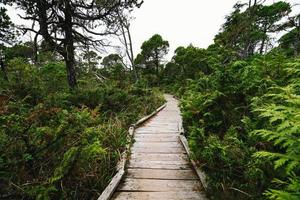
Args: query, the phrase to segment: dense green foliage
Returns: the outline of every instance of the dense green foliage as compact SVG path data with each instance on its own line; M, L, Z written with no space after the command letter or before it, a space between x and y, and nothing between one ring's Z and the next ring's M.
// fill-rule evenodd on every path
M80 74L79 86L77 90L71 92L67 84L65 67L62 62L51 62L44 64L38 68L19 56L8 61L8 72L9 82L0 78L1 85L0 114L0 187L1 199L90 199L97 198L115 173L115 167L124 148L128 141L126 139L128 127L141 117L151 112L163 103L162 97L155 92L142 88L127 81L125 85L114 79L99 82L93 74L85 73Z
M7 12L7 9L3 7L0 7L0 40L1 44L4 43L11 43L15 36L13 33L14 29L13 24L10 19L6 12Z
M267 159L274 162L274 166L280 173L280 179L273 180L278 185L276 189L272 189L265 194L272 199L300 199L300 179L299 175L300 167L300 142L299 138L300 126L299 122L300 118L299 114L300 112L300 92L299 88L300 84L300 63L298 59L296 62L287 64L287 68L285 69L290 77L287 78L288 85L272 87L269 93L265 95L260 99L256 98L253 101L254 107L253 111L259 113L259 118L268 120L263 128L263 129L254 130L251 134L261 136L264 140L274 143L275 152L261 151L254 154L255 158ZM257 106L256 104L262 100L264 100L264 104Z
M288 174L292 172L296 178L299 168L299 155L296 138L299 138L299 130L296 124L298 116L297 105L299 101L299 89L299 76L293 73L290 66L300 69L299 60L288 59L272 53L266 56L257 57L247 61L236 61L225 68L217 69L211 74L188 83L182 96L182 106L185 125L189 137L189 141L195 157L209 175L210 191L221 190L226 194L219 193L222 197L243 199L244 198L258 199L267 188L277 187L270 182L275 178L286 180ZM279 164L288 164L289 171L281 168ZM275 167L276 171L272 169L272 160L276 161ZM262 150L276 153L259 153ZM268 157L274 159L260 159L263 157ZM289 159L290 152L294 157ZM285 85L291 81L291 85ZM281 171L278 177L277 171ZM285 107L283 102L288 103ZM280 93L282 91L290 94ZM211 194L217 196L215 192ZM294 79L289 77L293 75Z
M161 78L162 80L162 73L164 65L163 64L163 59L166 55L168 53L169 43L168 41L163 40L163 39L160 35L156 34L142 44L141 49L142 50L140 54L138 54L135 60L135 64L136 64L140 73L147 82L148 85L153 86L158 86L160 83Z
M268 33L274 33L282 30L280 24L280 20L288 14L291 10L290 4L282 1L269 5L256 4L247 8L244 12L245 4L237 3L234 8L235 9L230 15L226 17L226 22L222 27L222 31L215 38L215 42L218 44L223 46L232 51L240 57L244 58L250 56L254 54L257 48L260 53L266 52L269 47L269 41L271 38Z

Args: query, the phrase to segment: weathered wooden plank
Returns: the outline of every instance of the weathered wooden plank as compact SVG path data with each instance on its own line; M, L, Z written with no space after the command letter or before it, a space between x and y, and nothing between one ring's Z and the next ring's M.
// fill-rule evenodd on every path
M112 197L114 192L118 186L125 172L124 173L124 169L120 169L118 172L113 178L109 184L102 193L100 197L99 196L98 200L108 200Z
M176 129L174 128L175 129L169 128L157 128L151 127L153 128L148 128L140 129L135 132L139 133L148 132L159 133L161 132L165 134L166 133L172 134L180 132L179 131L179 130L177 127Z
M158 117L155 117L156 120L153 120L146 123L145 126L148 126L148 124L158 124L167 125L174 124L172 125L176 124L175 125L179 123L179 120L175 119L175 120L164 119L164 118L159 117L159 114Z
M194 160L191 160L191 163L199 178L205 190L207 190L208 186L206 179L206 174L204 172L199 169ZM190 150L188 144L187 139L182 135L181 134L180 139L188 155L191 156Z
M160 143L154 142L146 142L144 141L142 142L138 141L140 142L135 142L133 145L133 147L140 148L165 148L163 147L170 148L181 148L182 146L183 145L179 142L181 141L171 142L158 142Z
M205 199L205 197L204 193L196 192L190 191L192 192L186 192L183 191L179 192L118 192L116 193L114 198L116 198L119 200L200 200Z
M177 126L173 127L175 126L172 127L168 126L159 126L161 127L157 126L146 126L138 128L137 131L147 130L156 131L164 130L169 131L178 131L178 124Z
M144 179L134 179L126 178L124 182L122 182L117 190L120 191L134 191L138 192L155 191L159 191L163 192L170 191L179 191L177 192L189 190L190 191L201 191L202 189L200 182L197 180L164 180Z
M134 132L137 134L175 134L179 135L180 134L179 130L175 130L161 129L159 130L155 129L157 130L151 129L143 129L145 130L141 130Z
M175 131L161 130L141 130L134 132L138 135L139 134L162 134L173 135L171 134L175 135L179 135L180 133L179 131Z
M133 163L147 163L155 165L155 164L164 165L162 164L168 165L172 165L183 164L188 165L190 162L187 160L170 160L164 161L156 159L158 160L150 160L146 157L143 158L137 159L131 159L130 162Z
M157 169L128 169L126 175L127 178L147 179L155 179L182 180L198 180L198 178L194 171L190 169L184 170L175 170Z
M126 173L115 194L113 199L120 200L131 199L129 200L160 199L168 200L172 199L176 200L181 199L195 199L204 200L208 199L203 194L203 188L199 179L192 167L186 151L181 141L180 134L182 131L182 121L176 100L170 96L165 97L168 101L165 108L151 119L143 120L143 125L135 130L133 146L131 148L131 154L126 166Z
M177 135L174 136L176 137L151 137L153 138L149 137L135 137L134 140L136 142L177 142L179 140Z
M186 153L185 151L182 147L178 148L166 148L168 147L164 148L165 147L161 148L141 148L133 147L132 149L132 153L170 153L168 154L173 153Z
M170 122L156 121L152 121L154 122L150 122L145 125L148 127L172 127L170 128L176 127L178 126L178 122L177 121L175 122Z
M145 123L145 126L157 125L162 126L177 126L178 124L178 120L172 120L174 121L167 120L163 120L163 119L159 117L161 115L157 115L157 117L153 118L153 120L149 120L149 121Z
M156 153L158 154L152 153L154 154L142 153L133 153L135 154L131 154L130 158L133 160L140 160L147 159L149 161L188 161L188 157L187 154L162 154Z
M154 116L159 112L164 109L167 105L168 104L165 104L163 105L157 109L149 115L144 117L145 118L140 119L139 121L132 125L135 127L136 127L142 124L148 120L152 117Z
M190 167L189 163L182 163L174 161L133 161L131 160L128 165L129 168L138 168L155 169L174 169L178 170L183 169L190 169L191 165Z
M119 184L123 177L125 173L125 167L127 159L127 153L129 152L130 144L132 143L129 143L126 147L126 149L122 156L120 161L118 164L118 170L115 176L114 176L109 184L102 193L98 199L99 200L109 200L112 196L115 190ZM135 127L143 123L150 118L155 115L167 106L166 105L165 103L164 105L160 107L152 113L149 115L143 118L129 128L129 132L128 139L131 140L133 139L134 131Z
M138 128L169 128L173 129L177 127L178 127L179 124L176 121L176 123L164 121L153 121L148 123L146 124L148 125L144 126Z
M149 139L154 138L161 139L165 138L169 138L176 139L176 141L179 141L179 135L173 134L164 134L154 133L150 133L148 134L135 134L135 141L136 139L145 138Z
M99 200L108 200L112 197L114 192L118 186L123 177L125 173L125 167L127 159L130 146L130 143L128 143L126 147L126 149L122 154L121 159L118 163L117 168L118 171L117 172L110 182L109 184L102 193L98 199ZM128 135L128 139L131 140L133 136L134 132L134 127L131 126L129 129Z

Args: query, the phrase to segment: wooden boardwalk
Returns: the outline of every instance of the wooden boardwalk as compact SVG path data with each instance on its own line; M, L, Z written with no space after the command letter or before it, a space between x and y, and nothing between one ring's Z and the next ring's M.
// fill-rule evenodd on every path
M179 138L181 124L182 122L177 100L166 94L167 106L154 117L141 127L136 129L134 138L135 142L131 149L131 156L128 164L126 167L126 173L114 194L112 199L117 200L148 200L152 199L163 200L202 200L206 199L202 186L198 177L194 171L190 163L186 152Z

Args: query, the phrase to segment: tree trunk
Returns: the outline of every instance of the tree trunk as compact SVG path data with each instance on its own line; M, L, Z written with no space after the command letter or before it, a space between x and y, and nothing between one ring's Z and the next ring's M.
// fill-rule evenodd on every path
M264 26L264 31L265 37L263 37L262 42L260 48L260 54L263 54L264 52L264 47L266 42L267 36L267 25Z
M130 57L130 61L133 69L134 77L135 75L135 80L138 81L139 79L139 78L136 68L134 61L134 55L133 50L132 39L129 26L126 26L128 37L129 41Z
M7 74L7 72L5 64L3 60L1 58L0 62L1 70L3 74L5 80L8 81L9 81Z
M155 60L156 72L157 80L157 84L158 86L160 81L159 78L159 63L158 50L156 50L155 53Z
M84 48L87 61L88 67L87 65L88 69L87 69L89 73L94 72L94 70L92 66L91 55L90 49L89 45L86 45L85 48Z
M73 29L72 17L73 9L70 4L70 0L62 0L64 6L64 10L63 10L65 17L63 24L63 30L65 34L65 37L63 41L63 47L62 47L55 42L51 36L48 29L49 21L48 23L47 9L49 5L48 5L46 0L38 0L40 1L35 1L37 2L39 21L40 29L40 33L43 37L44 39L50 47L52 51L56 51L60 53L64 58L66 64L68 83L70 88L73 89L76 87L77 83L76 79L75 64L75 53L74 44Z
M38 38L38 34L36 34L34 38L33 45L33 55L34 53L33 58L34 65L36 65L37 67L38 61L38 44L37 40Z
M68 82L69 86L71 89L75 89L77 85L76 75L75 64L75 55L74 40L72 32L73 32L72 27L72 9L70 5L68 0L65 0L65 8L64 12L65 16L65 24L64 28L65 34L65 48L64 57L66 65Z
M134 77L135 81L138 81L139 77L138 76L137 70L135 65L134 60L133 46L131 34L130 29L130 25L128 22L124 21L120 14L119 13L119 18L121 27L122 37L123 35L124 44L127 56L130 62Z
M73 54L70 52L68 52L69 56L68 54L65 58L64 57L67 71L67 75L69 87L72 89L75 89L77 85L76 75L75 66L74 68L75 64L75 60L73 55L73 57L69 54Z
M294 51L295 57L299 55L300 51L299 53L300 49L300 17L299 15L298 22L298 27L296 24L296 35L295 44Z
M266 40L266 38L263 38L260 49L260 54L263 54L264 52L264 48Z

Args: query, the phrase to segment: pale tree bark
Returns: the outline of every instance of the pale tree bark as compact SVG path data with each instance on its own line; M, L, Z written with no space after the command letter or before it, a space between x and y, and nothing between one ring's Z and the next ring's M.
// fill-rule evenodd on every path
M126 55L129 61L134 75L135 81L138 81L139 79L138 73L134 62L134 56L133 43L130 28L130 23L127 21L128 20L119 14L120 27L122 38L122 42L125 48Z

